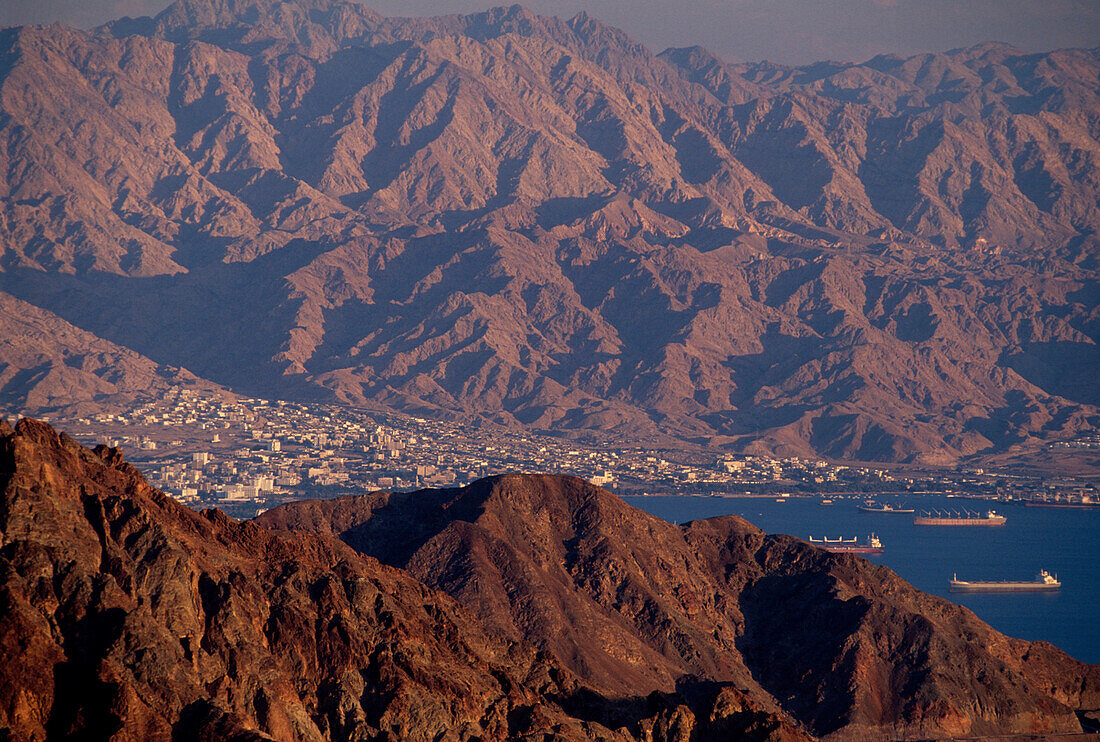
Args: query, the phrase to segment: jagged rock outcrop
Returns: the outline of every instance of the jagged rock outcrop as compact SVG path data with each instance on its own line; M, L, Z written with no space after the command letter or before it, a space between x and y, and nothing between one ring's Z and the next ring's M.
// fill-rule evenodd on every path
M758 706L732 685L642 698L605 698L544 652L488 629L454 601L399 570L360 555L333 537L272 532L252 522L236 522L215 509L197 514L150 487L114 448L87 449L42 423L24 418L15 429L0 423L0 740L101 739L124 740L481 740L720 740L734 736L779 742L809 739L788 718Z
M830 555L789 537L770 537L732 516L673 527L582 481L566 477L507 475L455 490L301 503L268 512L256 522L237 522L214 510L195 514L153 489L111 448L89 451L43 424L23 419L15 430L0 422L0 733L11 739L251 739L304 740L407 739L712 740L738 738L781 741L809 739L803 728L831 738L911 737L1079 731L1075 712L1100 707L1100 668L1076 662L1049 644L1004 638L963 609L914 590L888 570L848 555ZM386 566L348 546L408 568ZM465 607L413 576L453 594Z
M716 683L738 687L763 708L789 715L818 735L847 739L918 739L1081 730L1076 712L1100 706L1100 667L1079 663L1049 644L1012 639L999 634L966 609L916 590L888 569L851 555L833 555L788 536L769 536L734 515L675 526L636 509L587 482L570 477L509 474L482 480L462 489L372 495L289 504L263 514L256 521L269 527L331 535L454 596L488 625L510 637L530 641L608 693L629 696Z
M0 30L0 288L116 345L247 394L379 403L424 414L480 416L508 425L651 440L672 438L749 451L938 463L1060 439L1097 426L1098 306L1096 291L1100 189L1100 63L1095 49L1026 54L997 44L949 53L794 68L725 64L702 49L671 50L659 56L584 13L567 21L537 16L519 6L435 19L388 19L344 0L179 0L154 19L120 21L95 31L31 27ZM51 402L64 396L57 389L26 400Z

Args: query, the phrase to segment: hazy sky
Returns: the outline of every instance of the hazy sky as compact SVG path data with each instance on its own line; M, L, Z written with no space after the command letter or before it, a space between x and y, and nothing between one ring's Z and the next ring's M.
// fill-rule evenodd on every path
M703 45L729 60L770 60L792 64L824 59L861 61L883 51L909 55L921 51L941 51L993 40L1007 42L1027 51L1039 51L1062 47L1100 47L1100 0L530 0L522 4L541 14L569 17L582 10L619 27L657 52L671 46ZM123 15L152 15L169 4L169 0L0 0L0 26L59 21L86 28ZM469 12L511 3L482 0L376 0L365 4L387 15L425 15L454 12Z

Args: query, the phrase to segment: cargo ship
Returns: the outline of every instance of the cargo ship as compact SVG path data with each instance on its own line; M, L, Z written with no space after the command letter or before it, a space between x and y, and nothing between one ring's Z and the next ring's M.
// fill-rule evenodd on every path
M1007 518L993 510L989 510L983 515L966 511L959 512L953 511L942 511L934 510L927 512L922 511L921 515L915 517L913 521L914 525L931 526L1003 526L1006 522Z
M1041 570L1034 581L966 581L958 580L955 574L949 582L950 592L1013 592L1036 591L1050 591L1057 590L1061 587L1061 583L1056 576L1052 576L1045 570Z
M817 539L811 537L807 540L812 544L832 553L847 553L864 554L881 553L885 550L880 539L872 534L867 542L860 543L856 537L848 539L839 538L831 539L827 538Z
M896 508L889 504L878 505L872 501L866 501L858 506L859 511L881 513L894 513L907 514L914 513L916 510L909 508Z
M1067 498L1065 499L1035 498L1024 500L1024 505L1028 507L1039 507L1073 509L1087 509L1100 508L1100 502L1092 500L1089 496L1085 495L1076 500Z

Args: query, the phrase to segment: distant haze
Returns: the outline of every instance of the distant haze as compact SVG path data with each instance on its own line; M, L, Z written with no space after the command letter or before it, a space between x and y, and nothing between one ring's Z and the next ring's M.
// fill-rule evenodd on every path
M862 61L880 53L908 54L970 46L987 41L1003 41L1030 52L1066 47L1092 47L1100 44L1100 4L1094 0L811 0L592 0L531 0L523 4L541 14L569 17L582 10L622 29L657 52L671 46L701 45L729 60L762 60L798 64L824 59ZM154 15L170 3L165 0L1 0L0 26L57 22L88 28L120 16ZM386 15L429 15L475 12L497 4L478 0L379 0L365 4Z

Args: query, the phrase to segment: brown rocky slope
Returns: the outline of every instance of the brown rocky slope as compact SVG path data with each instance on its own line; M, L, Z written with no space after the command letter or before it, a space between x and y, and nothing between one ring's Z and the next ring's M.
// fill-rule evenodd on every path
M172 389L186 388L230 396L225 389L196 377L185 369L161 365L76 327L49 312L0 292L0 409L46 408L63 410L69 414L78 415L110 408L129 409L138 401Z
M996 45L940 54L792 68L725 64L698 48L655 54L584 13L566 21L511 8L431 19L388 19L343 0L180 0L153 19L121 21L90 33L61 27L0 29L0 288L105 340L248 394L379 402L417 413L483 416L508 425L639 438L669 436L737 449L864 459L947 461L1071 436L1097 424L1100 321L1096 287L1100 144L1100 62L1094 49L1031 54Z
M718 739L800 740L808 737L783 717L757 707L733 687L711 688L688 699L672 694L612 703L584 685L550 656L486 629L464 608L405 573L358 554L333 537L272 532L252 523L234 521L216 510L195 514L149 486L115 449L87 450L44 424L24 418L15 429L0 422L0 740L224 740L541 740Z
M611 695L631 695L715 682L741 687L761 707L789 715L817 734L844 739L970 736L1079 731L1075 710L1100 707L1100 667L1079 664L1051 645L1008 638L991 629L968 610L917 591L888 570L851 555L832 555L789 536L769 536L732 515L676 527L631 507L610 494L576 478L511 474L482 480L462 489L374 495L284 505L257 518L265 526L338 536L356 549L399 567L461 601L486 624L510 637L529 640Z

